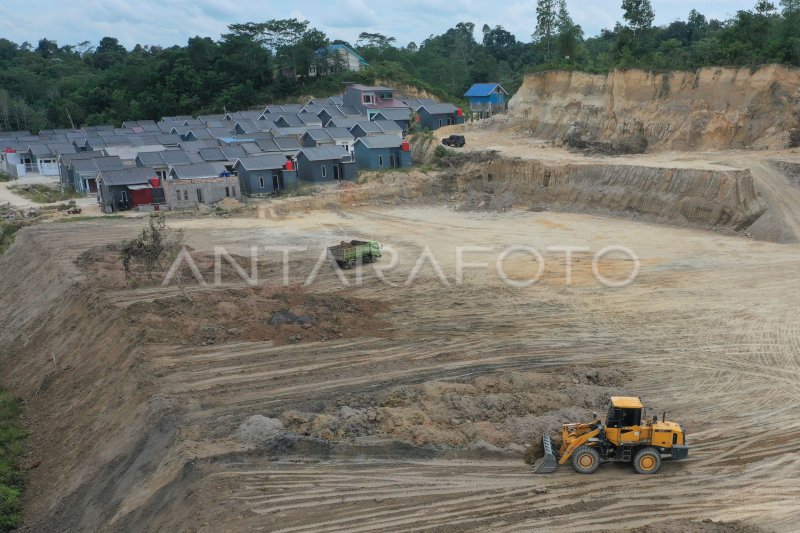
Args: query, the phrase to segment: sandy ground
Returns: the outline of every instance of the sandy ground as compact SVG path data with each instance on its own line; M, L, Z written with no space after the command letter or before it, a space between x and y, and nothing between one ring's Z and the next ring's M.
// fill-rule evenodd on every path
M461 127L450 127L437 131L437 139L441 140L453 133L464 134L466 141L465 148L451 148L456 151L471 151L494 150L505 156L554 162L592 164L600 162L662 168L686 168L710 170L728 170L749 168L748 159L779 158L800 163L800 149L770 150L749 151L744 150L692 151L660 151L641 154L622 155L584 154L578 151L554 146L552 141L536 139L512 129L504 128L506 124L502 119L495 122L485 123L478 122Z
M201 306L194 314L160 300L178 295L176 287L125 287L110 264L104 273L76 263L85 251L134 236L143 223L133 220L52 224L25 229L1 263L9 273L28 270L42 278L28 289L24 278L0 278L3 309L9 328L21 330L18 346L0 348L32 354L30 362L15 360L9 378L30 403L31 444L41 465L30 471L26 521L30 530L58 529L230 531L598 531L665 526L664 531L744 531L751 525L770 531L794 531L800 518L799 491L800 319L798 314L800 246L599 216L520 210L459 212L445 206L357 207L332 196L304 209L304 199L270 202L257 218L172 218L171 227L183 230L195 256L221 248L242 257L259 256L258 283L280 293L284 272L278 247L294 246L286 275L293 291L284 311L271 295L266 305L255 294L233 310L229 305L241 286L227 265L221 287L189 285ZM491 420L468 420L483 440L503 448L462 446L464 420L426 421L466 400L454 392L471 388L496 402L496 412L518 407L513 398L550 405L557 398L584 412L608 391L635 394L685 427L691 451L687 462L666 461L657 477L636 476L628 465L607 465L591 476L580 476L567 466L548 476L535 476L522 460L523 432L505 431ZM663 153L609 158L575 154L517 134L467 129L467 149L497 149L506 155L587 164L598 161L714 170L750 169L772 212L800 237L800 192L767 159L800 160L796 152ZM287 421L287 412L327 414L366 407L388 413L378 399L397 390L419 392L417 404L394 402L391 423L365 435L336 434L323 424L312 434L329 440L249 448L235 438L241 424L255 414ZM319 258L326 247L356 237L383 242L387 254L378 264L338 274ZM608 246L624 247L636 256L641 270L633 283L615 288L601 284L593 270L594 255ZM365 319L330 320L313 335L296 323L279 335L257 323L257 312L309 314L319 326L332 301ZM569 375L577 369L601 369L620 378L593 388L580 381L529 378L545 371ZM634 271L634 258L613 252L596 266L611 282L624 280ZM510 286L498 273L497 261L510 246L534 247L540 255L511 253L501 267L512 280L522 281L542 273L534 285ZM56 307L46 320L38 315L63 294L65 283L78 283L87 300ZM46 352L55 353L63 370L41 397L32 395L51 364ZM124 443L124 458L81 432ZM52 264L43 266L33 247L20 256L27 240L44 246ZM564 261L564 247L577 248L569 275ZM94 317L119 316L112 332ZM437 441L457 442L456 447L412 447ZM699 520L734 523L726 530ZM459 249L469 264L458 274ZM215 319L226 326L204 336ZM491 388L513 383L506 395ZM41 319L41 331L24 322Z
M64 202L59 202L51 204L43 204L34 202L14 192L11 188L26 185L37 185L42 184L58 186L58 177L32 175L19 179L6 182L0 182L0 204L9 204L18 209L38 208L58 205ZM95 196L92 195L75 199L76 205L83 210L82 216L98 216L102 215Z
M354 270L346 273L350 286L344 290L331 268L322 269L311 290L380 299L390 307L380 318L389 322L391 335L277 346L270 342L244 342L203 347L150 346L143 353L144 374L155 376L155 388L185 410L181 434L183 455L218 459L194 462L169 513L151 517L151 523L200 531L268 530L273 531L531 531L594 531L636 527L676 519L738 521L778 531L791 531L800 517L796 480L800 470L797 445L800 365L797 269L800 247L585 215L521 212L457 213L441 208L363 209L302 213L279 219L176 220L195 249L211 250L215 244L248 256L251 246L307 245L290 271L291 282L304 282L322 246L367 235L400 250L397 268L385 275L396 287L380 281L371 267L364 273L363 286L356 286ZM591 477L576 475L568 466L549 476L535 476L520 459L415 458L375 448L375 452L225 456L237 448L220 439L253 414L275 415L288 408L304 408L356 394L431 380L466 380L478 375L525 371L561 364L608 365L626 370L631 380L626 389L685 425L691 450L689 461L665 464L657 477L636 476L627 465L607 465ZM533 246L544 254L545 271L539 283L523 289L505 286L493 266L504 247L517 244ZM622 289L604 288L591 273L591 255L610 244L631 248L641 260L641 272L635 283ZM444 284L426 262L413 284L403 286L424 248L429 247L450 284ZM546 251L551 246L584 246L592 252L576 254L572 284L566 284L563 255ZM456 247L489 247L469 254L469 261L488 265L467 270L462 286L456 284ZM164 296L163 290L130 289L108 295L120 306ZM520 279L535 274L538 267L529 257L510 257L507 270ZM625 279L629 270L613 263L603 272L612 279ZM147 493L131 493L124 502L129 510L146 501ZM278 268L264 283L281 283Z

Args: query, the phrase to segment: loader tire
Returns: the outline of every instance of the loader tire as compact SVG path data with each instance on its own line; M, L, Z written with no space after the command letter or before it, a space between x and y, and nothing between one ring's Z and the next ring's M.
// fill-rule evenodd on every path
M572 465L576 472L583 474L591 474L595 472L599 466L600 462L600 457L598 452L593 447L587 446L581 446L572 454Z
M633 460L633 464L635 471L639 474L651 475L656 473L659 471L661 463L661 458L659 453L654 447L645 447L638 451Z

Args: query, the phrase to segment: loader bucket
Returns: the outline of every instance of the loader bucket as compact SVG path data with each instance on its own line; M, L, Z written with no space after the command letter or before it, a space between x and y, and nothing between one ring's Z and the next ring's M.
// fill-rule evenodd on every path
M551 440L548 435L543 435L543 447L544 453L543 457L534 464L534 473L539 474L545 474L554 472L557 468L557 461L553 449Z

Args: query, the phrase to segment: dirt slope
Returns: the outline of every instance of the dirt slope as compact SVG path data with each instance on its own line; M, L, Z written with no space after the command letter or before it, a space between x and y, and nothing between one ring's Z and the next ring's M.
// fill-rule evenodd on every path
M655 73L636 70L615 71L607 75L592 75L578 72L556 71L528 75L509 105L509 115L536 138L559 139L575 126L595 140L624 141L640 134L646 139L649 151L667 149L690 150L756 147L785 148L789 140L789 131L800 127L800 70L772 65L753 70L745 68L705 68L692 72Z

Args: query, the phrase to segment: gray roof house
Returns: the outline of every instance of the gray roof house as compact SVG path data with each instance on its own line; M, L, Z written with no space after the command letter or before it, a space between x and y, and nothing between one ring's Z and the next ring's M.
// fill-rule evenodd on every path
M69 160L66 172L68 177L67 179L73 186L76 191L86 194L98 192L97 179L100 172L112 170L120 170L124 169L124 163L118 156L104 156L100 156L87 159L75 159Z
M103 212L108 213L135 208L142 204L163 203L163 190L154 188L151 181L154 177L153 169L145 167L135 167L119 170L105 170L100 172L97 178L100 204Z
M77 152L60 154L58 159L60 178L60 183L62 187L77 190L77 186L73 180L73 176L69 170L70 162L79 159L91 159L97 157L103 157L105 156L104 152L98 151L91 152Z
M169 173L168 179L200 179L220 177L229 172L225 165L219 162L204 162L198 163L171 166Z
M463 112L452 104L446 103L438 103L436 104L426 104L420 107L417 111L419 118L420 125L431 130L435 130L441 127L456 124L462 124L464 120Z
M369 119L365 116L360 117L346 117L340 118L334 117L327 123L326 128L333 127L342 127L348 129L348 130L360 122L367 121Z
M287 153L296 154L302 147L297 137L276 137L274 140L277 145L281 150L282 152Z
M297 154L297 169L299 180L309 182L321 182L335 180L355 180L357 172L350 153L344 148L337 146L320 146L322 147L304 148Z
M333 137L323 128L319 128L317 129L308 129L300 138L300 142L303 147L312 147L324 145L331 145L335 144Z
M177 165L189 165L193 163L202 162L202 157L195 153L188 153L181 150L167 150L169 151L151 152L141 152L137 154L135 161L136 167L148 167L153 169L154 175L163 180L168 178L170 168Z
M412 120L412 113L410 108L390 108L378 111L372 116L372 120L377 121L393 121L400 127L404 135L410 131Z
M367 136L356 139L354 146L354 157L359 170L380 170L394 168L407 168L412 166L411 153L408 143L404 143L401 136L394 134L383 134L381 135Z
M287 167L294 166L287 157L281 154L270 154L243 158L236 161L232 170L238 175L244 193L250 195L276 194L282 191L295 189L298 184L297 171Z

